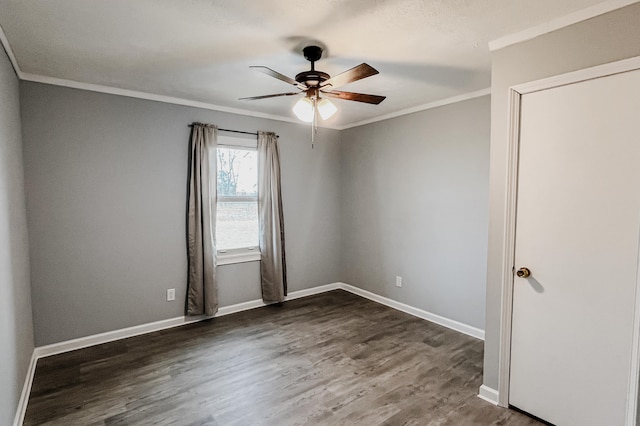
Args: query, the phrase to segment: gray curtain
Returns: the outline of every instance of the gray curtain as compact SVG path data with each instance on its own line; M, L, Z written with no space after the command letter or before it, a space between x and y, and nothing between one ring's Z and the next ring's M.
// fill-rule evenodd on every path
M261 256L261 279L262 299L266 304L283 302L287 293L284 232L280 180L280 168L278 144L277 136L273 133L267 132L258 132L258 188L259 238L259 245Z
M191 135L188 198L187 230L188 280L186 311L188 316L199 315L213 316L218 311L218 301L215 275L216 261L215 233L217 188L217 126L194 123Z

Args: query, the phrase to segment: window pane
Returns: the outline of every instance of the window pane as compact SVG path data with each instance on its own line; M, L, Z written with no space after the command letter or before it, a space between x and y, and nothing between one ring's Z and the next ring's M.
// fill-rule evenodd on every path
M258 222L257 201L251 202L228 202L218 202L216 234L216 241L218 250L252 247L258 246Z
M217 149L217 188L219 196L257 196L257 153L255 150L224 148L221 147Z
M255 149L237 149L229 147L217 147L217 180L218 198L217 209L216 242L218 250L225 250L252 247L258 246L257 180L257 153Z

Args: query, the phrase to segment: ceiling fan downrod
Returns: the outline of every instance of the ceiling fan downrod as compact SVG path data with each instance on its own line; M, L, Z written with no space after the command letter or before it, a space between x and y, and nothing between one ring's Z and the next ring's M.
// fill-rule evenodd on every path
M311 64L311 69L308 71L304 71L296 75L295 80L299 83L304 85L309 88L318 88L325 81L330 80L330 75L324 72L315 70L315 62L321 58L323 52L322 48L315 46L308 46L303 49L303 55Z

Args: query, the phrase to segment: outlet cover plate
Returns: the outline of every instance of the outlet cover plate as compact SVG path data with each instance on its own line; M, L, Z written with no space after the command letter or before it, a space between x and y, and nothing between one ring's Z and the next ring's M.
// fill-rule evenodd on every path
M169 301L175 301L175 289L173 288L171 289L167 289L166 296L166 300Z

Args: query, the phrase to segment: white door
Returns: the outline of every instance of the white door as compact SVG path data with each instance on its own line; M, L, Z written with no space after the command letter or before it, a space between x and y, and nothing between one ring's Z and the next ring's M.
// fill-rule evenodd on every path
M631 361L634 308L637 277L640 228L640 69L523 95L521 105L521 126L517 201L514 274L519 268L526 267L532 272L529 278L514 277L511 360L509 404L557 425L623 425L625 420Z

